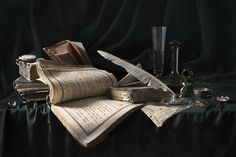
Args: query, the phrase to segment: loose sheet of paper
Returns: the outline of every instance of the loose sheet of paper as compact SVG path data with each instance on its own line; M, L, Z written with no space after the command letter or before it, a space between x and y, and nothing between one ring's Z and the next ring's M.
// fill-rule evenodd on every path
M161 127L167 119L174 115L175 114L180 112L190 107L190 106L185 105L177 106L168 106L159 104L155 102L148 102L142 109L142 110L154 123L157 127Z

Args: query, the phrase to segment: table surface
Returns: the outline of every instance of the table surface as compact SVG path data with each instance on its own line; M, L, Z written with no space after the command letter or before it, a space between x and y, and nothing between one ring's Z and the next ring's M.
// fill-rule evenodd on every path
M236 156L236 103L228 103L217 105L214 100L207 100L208 104L205 108L200 108L195 106L181 112L168 119L161 128L157 128L149 118L140 110L135 111L116 127L97 145L89 148L85 148L78 143L68 132L54 115L50 111L44 102L37 103L23 104L10 108L6 103L16 100L18 104L21 99L14 93L5 98L0 101L0 156L12 157L17 156L38 156L42 157L51 156L59 157L70 156L86 156L90 157L107 156L111 157L126 156L132 156L141 157L146 156L150 157L159 156L163 157L190 156Z

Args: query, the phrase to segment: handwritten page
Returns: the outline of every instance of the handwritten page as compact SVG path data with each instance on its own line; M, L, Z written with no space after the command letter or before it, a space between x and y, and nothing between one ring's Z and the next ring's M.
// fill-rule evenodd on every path
M176 114L190 107L190 106L185 105L175 106L171 106L161 105L160 103L154 102L149 102L145 104L145 105L142 109L142 110L153 122L157 127L161 127L167 119Z

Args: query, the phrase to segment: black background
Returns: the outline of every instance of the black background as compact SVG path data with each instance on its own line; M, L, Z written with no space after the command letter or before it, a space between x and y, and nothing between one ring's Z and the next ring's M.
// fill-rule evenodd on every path
M99 49L105 50L133 63L141 62L146 70L151 70L151 26L156 25L163 25L167 26L165 66L166 73L168 73L170 60L170 52L167 42L174 39L182 41L182 46L180 52L180 69L188 68L194 71L195 78L208 79L223 79L228 78L233 79L236 71L235 53L236 37L236 20L235 8L236 2L233 0L218 0L214 1L210 0L151 0L147 1L143 0L117 0L113 1L105 0L72 0L68 1L56 0L23 0L19 1L15 0L11 0L5 1L1 0L0 5L0 18L1 16L0 28L0 98L7 96L12 92L12 81L18 77L18 69L15 63L15 59L20 55L28 53L34 54L38 57L48 58L42 50L43 47L51 45L63 40L79 41L83 43L95 66L101 68L111 71L119 75L125 71L101 58L95 51Z
M167 42L174 39L182 42L180 53L180 69L187 68L193 70L195 80L194 85L211 87L218 94L228 95L236 101L236 62L235 58L236 34L236 0L230 0L66 0L0 0L0 136L0 156L57 156L134 156L138 157L149 156L197 156L216 156L220 157L235 156L236 140L236 107L234 102L223 106L217 106L215 101L210 101L207 107L203 108L193 107L170 118L163 127L157 128L143 112L139 110L127 118L112 131L108 135L99 145L85 150L68 132L54 115L49 111L45 103L33 103L12 108L7 105L8 101L19 100L13 93L12 83L19 75L15 60L20 55L28 53L34 54L38 57L48 58L42 48L56 43L62 40L69 40L82 42L94 65L112 72L117 76L125 75L125 71L121 68L112 64L101 57L95 51L99 49L107 51L135 64L141 62L146 70L151 71L151 25L167 25ZM170 71L170 49L166 43L165 64L165 74Z

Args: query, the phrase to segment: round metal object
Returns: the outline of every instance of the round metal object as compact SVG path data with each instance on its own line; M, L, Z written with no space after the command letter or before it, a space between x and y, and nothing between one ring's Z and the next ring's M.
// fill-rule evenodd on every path
M216 99L218 102L228 102L230 99L230 97L228 96L217 96Z
M193 92L195 96L202 98L208 98L212 97L214 93L212 89L204 87L196 87L198 88L193 88Z
M19 56L19 60L25 62L31 62L29 63L34 62L35 62L37 58L36 57L35 55L29 54L24 54L26 55Z

